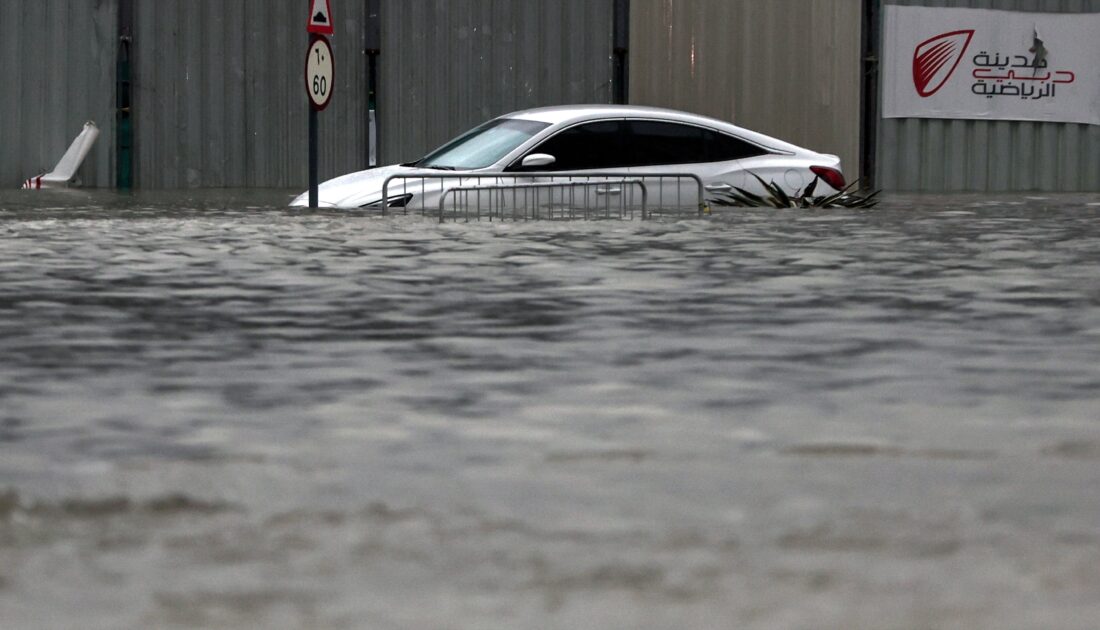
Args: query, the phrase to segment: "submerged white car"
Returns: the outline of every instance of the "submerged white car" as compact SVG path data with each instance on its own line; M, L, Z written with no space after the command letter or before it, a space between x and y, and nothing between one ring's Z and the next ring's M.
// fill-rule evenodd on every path
M417 193L430 188L408 185L422 175L437 177L451 171L460 185L491 185L495 178L480 178L462 182L460 174L491 175L498 172L515 180L524 173L555 174L613 173L641 179L656 173L682 173L698 176L709 196L731 191L736 187L759 193L765 192L754 176L779 185L793 195L818 178L817 195L838 192L846 186L838 157L809 150L719 120L678 111L635 106L583 105L539 108L507 114L476 127L416 162L355 172L324 182L319 187L319 206L353 208L382 206L383 184L397 176L401 183L399 196L391 183L387 207L429 208L438 202L442 189L436 187L431 195ZM297 197L291 205L307 206L308 192Z

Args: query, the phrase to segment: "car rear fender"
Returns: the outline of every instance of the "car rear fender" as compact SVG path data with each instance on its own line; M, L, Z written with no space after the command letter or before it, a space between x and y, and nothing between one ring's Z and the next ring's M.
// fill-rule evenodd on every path
M815 154L808 156L761 156L739 160L745 174L743 180L745 185L740 187L756 194L762 194L766 192L763 186L754 175L766 182L780 185L788 195L800 194L817 176L809 169L813 166L821 166L841 170L839 156L824 154ZM815 195L831 194L836 191L824 181L819 179L815 189Z

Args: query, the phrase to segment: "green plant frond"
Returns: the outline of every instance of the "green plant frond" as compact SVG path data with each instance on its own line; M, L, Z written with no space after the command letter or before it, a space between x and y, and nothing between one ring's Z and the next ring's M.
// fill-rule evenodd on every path
M771 203L759 196L744 189L738 187L734 187L734 190L739 194L751 201L754 207L760 207L771 206Z
M759 176L755 173L749 172L749 174L759 182L766 192L772 193L770 184L764 180Z
M734 192L725 192L716 197L707 201L725 207L754 207L759 205L759 201L755 201L741 194Z
M804 200L813 198L813 194L816 190L817 185L820 179L820 177L815 174L814 178L811 182L801 194L801 198Z
M773 180L772 185L772 197L778 201L777 207L788 208L793 207L797 207L797 204L793 204L791 199L783 188L778 185Z
M832 195L825 197L820 206L821 207L828 207L839 202L839 201L847 196L852 186L848 186L843 190Z
M759 182L766 192L767 196L762 198L764 202L762 206L770 206L778 209L789 207L782 199L783 193L774 182L767 182L756 174L750 172L751 175Z
M766 192L764 196L758 195L742 188L734 187L733 191L722 193L717 197L708 201L721 206L768 207L779 209L788 208L854 208L869 209L878 205L877 197L881 191L875 191L865 196L855 192L860 182L853 182L842 190L830 195L812 196L817 190L820 178L816 176L804 190L796 193L793 197L774 181L767 182L755 173L749 172L761 185Z

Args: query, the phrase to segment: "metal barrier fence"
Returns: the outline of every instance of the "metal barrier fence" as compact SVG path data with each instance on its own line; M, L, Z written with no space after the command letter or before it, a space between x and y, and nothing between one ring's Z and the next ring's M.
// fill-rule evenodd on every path
M702 215L706 207L704 183L697 175L684 173L620 173L607 172L563 173L422 173L390 176L384 182L382 192L385 203L379 203L383 213L398 207L406 214L411 210L438 217L441 223L447 220L551 220L633 218L639 213L643 220L658 215L694 213Z
M646 218L648 190L640 179L628 179L614 182L587 182L541 183L483 186L465 186L446 189L441 195L438 210L441 223L447 219L447 199L451 199L451 218L457 222L460 211L467 222L472 218L481 220L483 206L488 220L534 220L545 219L549 220L633 218L635 206L634 186L641 192L640 210L642 218ZM470 203L470 195L475 196L475 203ZM589 199L595 199L595 203L589 203ZM630 192L623 192L625 186ZM488 203L482 203L483 196Z

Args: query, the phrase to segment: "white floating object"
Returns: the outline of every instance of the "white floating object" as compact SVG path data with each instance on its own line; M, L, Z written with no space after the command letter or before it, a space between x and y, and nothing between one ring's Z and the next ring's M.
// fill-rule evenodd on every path
M62 188L70 186L72 180L93 146L99 134L99 130L94 122L90 121L85 123L83 130L74 140L61 159L51 172L30 178L23 183L22 189Z

